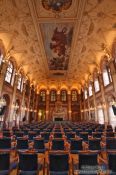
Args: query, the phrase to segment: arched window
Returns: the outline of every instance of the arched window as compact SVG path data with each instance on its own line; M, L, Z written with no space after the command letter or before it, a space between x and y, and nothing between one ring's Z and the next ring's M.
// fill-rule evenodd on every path
M40 100L41 102L45 102L46 100L46 91L45 90L41 90L40 95Z
M17 89L20 90L22 93L23 87L23 78L21 74L20 75L18 80Z
M100 90L100 86L98 78L99 77L95 78L94 84L95 92L101 91Z
M65 90L61 90L61 100L62 102L66 102L67 100L67 91Z
M92 86L93 85L89 84L89 89L88 87L89 92L89 96L92 96L93 94L92 90Z
M6 71L5 80L7 82L11 84L12 83L12 79L14 68L14 67L11 61L9 61L8 66Z
M107 67L103 69L103 74L102 72L104 85L105 86L109 85L112 81L111 72L109 67Z
M84 92L84 96L86 100L88 97L87 93L88 94L87 90L86 89Z
M51 90L50 95L50 100L51 102L55 102L57 98L57 95L56 90Z
M72 102L76 102L78 97L77 96L77 90L72 90L71 93L71 98Z

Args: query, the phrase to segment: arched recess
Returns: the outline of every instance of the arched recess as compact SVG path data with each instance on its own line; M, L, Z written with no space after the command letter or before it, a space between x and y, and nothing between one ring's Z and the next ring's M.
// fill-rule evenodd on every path
M1 119L3 122L4 127L6 127L8 118L9 111L10 103L10 96L8 94L4 94L3 96L3 100L4 99L6 103L5 106L3 106L1 113L0 117L1 115Z

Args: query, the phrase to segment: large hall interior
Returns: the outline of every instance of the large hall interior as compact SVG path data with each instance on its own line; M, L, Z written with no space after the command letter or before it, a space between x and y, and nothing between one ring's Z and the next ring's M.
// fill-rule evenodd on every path
M116 175L116 0L0 0L0 175Z

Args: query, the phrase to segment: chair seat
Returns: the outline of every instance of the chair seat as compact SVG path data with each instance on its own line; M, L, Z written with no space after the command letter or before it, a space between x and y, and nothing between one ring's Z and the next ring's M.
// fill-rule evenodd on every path
M66 171L62 172L58 172L54 171L56 172L50 172L50 175L68 175L68 172L67 171L65 172Z
M0 169L0 175L9 175L9 170L3 170L1 171Z
M16 169L18 165L18 163L16 162L12 162L10 166L10 170Z
M12 170L17 168L17 162L13 162L12 164L11 162L10 169L11 170L0 170L0 175L9 175L9 172L12 171Z
M71 154L75 154L79 153L80 150L71 150L71 152L70 150Z
M37 175L37 171L43 170L42 169L42 164L38 164L38 170L36 171L22 171L18 174L21 175ZM1 173L1 175L2 175L2 174Z
M46 149L35 149L35 152L40 153L45 153Z
M37 171L23 171L18 174L20 175L37 175Z

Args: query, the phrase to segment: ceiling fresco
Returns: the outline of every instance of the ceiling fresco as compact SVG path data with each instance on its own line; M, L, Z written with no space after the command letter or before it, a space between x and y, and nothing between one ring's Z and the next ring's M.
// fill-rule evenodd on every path
M69 9L72 3L72 0L42 0L42 4L45 9L48 10L52 10L54 12L62 12L60 11L65 10Z
M68 68L69 59L71 50L71 46L73 33L73 27L74 29L73 23L61 23L63 24L57 23L59 24L51 23L53 24L50 23L46 24L41 24L41 30L43 34L43 39L45 47L46 55L47 55L48 65L50 70L67 70Z
M28 76L32 82L35 82L38 87L43 86L50 87L55 86L59 89L60 86L66 86L70 89L72 87L76 87L79 89L87 80L89 76L93 71L99 64L102 57L107 51L112 52L112 44L116 37L116 0L19 0L0 0L0 40L4 45L6 53L15 58L17 63L18 68L21 67ZM113 56L116 52L114 48Z

